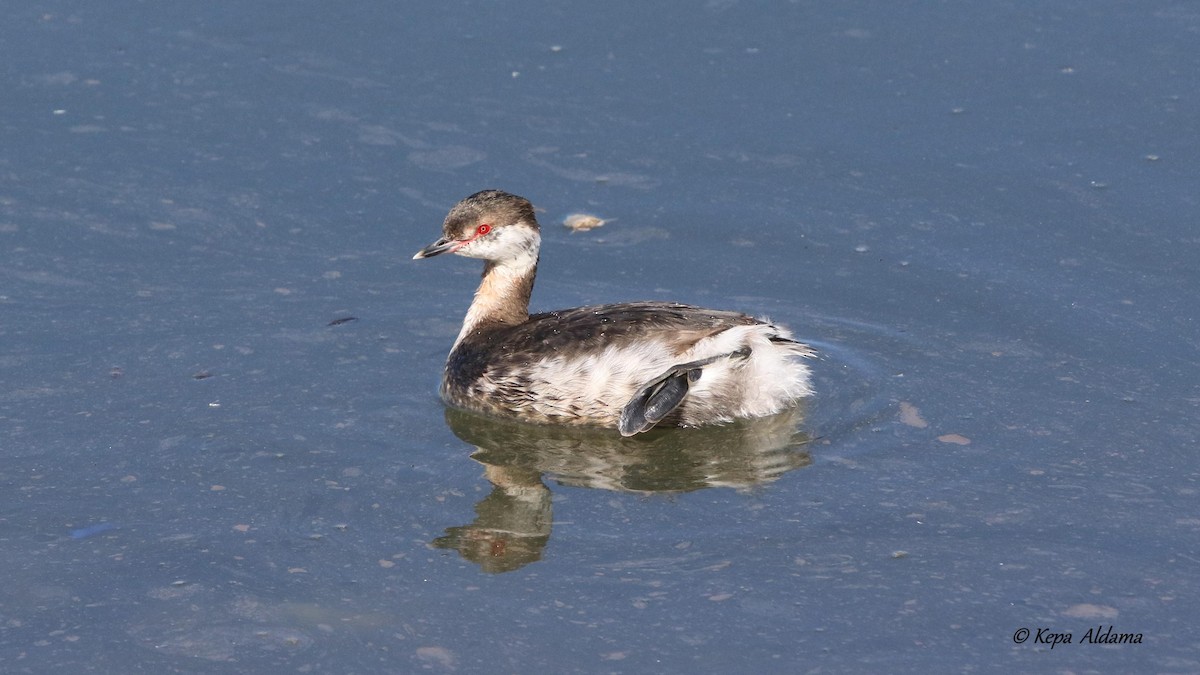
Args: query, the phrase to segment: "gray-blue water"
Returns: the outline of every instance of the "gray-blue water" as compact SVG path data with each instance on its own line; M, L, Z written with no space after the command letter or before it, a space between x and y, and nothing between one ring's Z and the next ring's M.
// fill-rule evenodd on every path
M1195 672L1200 670L1200 462L1196 457L1200 415L1200 6L1182 1L1014 3L772 2L363 4L287 2L192 4L64 1L8 4L0 28L0 664L3 672ZM445 412L435 394L439 372L480 272L471 260L410 261L457 199L488 186L527 195L539 208L545 237L534 309L636 299L674 300L768 315L818 347L815 399L795 417L618 442L607 434L525 429ZM572 234L559 224L576 210L610 219L601 229ZM1098 627L1140 643L1094 645Z

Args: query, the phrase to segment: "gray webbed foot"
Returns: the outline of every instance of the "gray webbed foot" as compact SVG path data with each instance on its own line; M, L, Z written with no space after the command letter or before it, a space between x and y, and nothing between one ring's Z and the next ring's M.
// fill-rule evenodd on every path
M618 429L623 436L631 436L648 430L663 419L680 405L688 393L690 385L701 378L703 367L723 358L747 358L750 353L750 348L744 348L731 353L707 358L671 367L668 371L640 389L624 407L619 418Z

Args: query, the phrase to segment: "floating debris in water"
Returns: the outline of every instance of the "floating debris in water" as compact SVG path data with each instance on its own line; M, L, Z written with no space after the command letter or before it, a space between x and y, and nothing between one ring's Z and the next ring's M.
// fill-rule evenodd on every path
M335 319L329 322L326 326L335 326L340 325L358 320L357 317L349 316Z
M972 440L962 435L955 433L949 433L936 437L939 442L961 445L970 445Z
M590 230L602 226L609 221L590 214L578 213L572 213L564 218L563 225L573 231L577 232Z
M211 372L206 370L202 370L195 373L192 377L197 380L201 380L209 378L213 376Z
M921 415L917 407L909 402L901 401L899 404L900 412L899 417L901 422L909 426L919 428L924 428L928 427L928 423Z
M118 528L114 523L104 522L86 527L75 529L70 532L71 539L83 539L97 535L107 531Z

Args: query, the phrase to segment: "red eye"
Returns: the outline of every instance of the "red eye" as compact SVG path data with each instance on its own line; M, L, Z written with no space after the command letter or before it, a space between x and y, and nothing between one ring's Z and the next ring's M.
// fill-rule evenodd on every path
M491 230L491 225L486 223L478 226L476 236L482 236L488 234Z

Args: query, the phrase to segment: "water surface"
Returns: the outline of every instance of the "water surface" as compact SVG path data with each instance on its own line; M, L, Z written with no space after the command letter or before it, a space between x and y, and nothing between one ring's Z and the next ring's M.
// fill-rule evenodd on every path
M1197 482L1198 354L1197 113L1200 13L1184 2L945 5L706 2L578 7L536 2L416 8L269 2L203 7L58 1L8 9L3 25L5 95L0 98L0 512L0 662L5 672L518 671L579 672L1200 671ZM479 273L472 260L410 261L457 199L488 186L525 194L539 207L545 237L535 310L631 299L671 299L771 316L817 346L816 397L794 417L626 440L599 433L520 428L443 411L436 379ZM1096 626L1141 636L1141 644L1079 644ZM611 220L600 229L572 234L559 223L580 210ZM1020 628L1073 635L1073 644L1015 643Z

